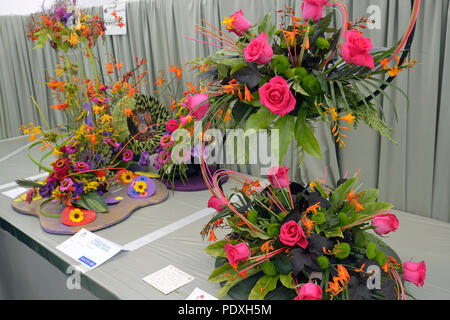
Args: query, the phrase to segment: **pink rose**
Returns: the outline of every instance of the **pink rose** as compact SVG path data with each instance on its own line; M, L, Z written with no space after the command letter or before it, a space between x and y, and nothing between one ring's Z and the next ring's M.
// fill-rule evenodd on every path
M291 221L287 222L281 227L280 232L280 241L284 244L289 246L293 246L297 244L299 246L304 249L308 246L308 242L301 226L295 221L291 220Z
M290 182L289 180L288 173L290 169L284 166L282 167L273 167L269 169L267 174L270 181L273 186L278 189L280 188L284 188L288 187Z
M261 104L265 106L273 113L278 115L283 116L289 113L295 109L296 101L286 80L280 76L276 76L267 83L262 86L259 90Z
M166 128L168 132L169 131L171 133L177 130L179 126L178 122L177 121L172 119L173 120L169 120L166 124Z
M322 289L320 286L313 283L305 283L301 288L299 294L294 300L321 300L322 298Z
M232 28L229 29L230 32L234 32L237 36L241 36L251 27L251 23L243 16L243 14L242 10L239 10L229 17L232 19Z
M203 118L206 114L209 108L209 102L208 95L204 94L197 94L189 99L189 109L191 113L191 114L195 116L196 120L199 120Z
M235 266L241 261L247 260L250 255L250 250L247 244L248 243L243 242L234 246L229 243L227 243L224 247L230 265Z
M347 63L361 66L365 66L373 69L375 68L373 56L369 53L373 46L370 38L363 37L358 31L346 31L345 35L346 41L342 47L341 51L341 55Z
M224 206L228 206L227 205L225 201L214 196L213 196L209 199L208 204L208 208L212 208L219 212L221 212L224 208Z
M327 0L304 0L302 6L303 20L308 21L306 20L312 19L316 21L320 20L323 16L323 7L327 2Z
M387 214L385 215L380 215L375 217L372 221L372 226L377 227L373 230L379 235L383 235L387 234L391 232L395 232L398 228L399 224L399 222L396 216L392 214Z
M247 62L255 62L260 65L268 64L271 60L273 56L273 50L268 42L268 38L265 32L263 32L257 37L252 40L244 50L244 55Z
M426 276L426 266L424 261L420 262L421 263L416 263L409 261L403 264L404 271L403 275L403 279L406 281L414 283L417 286L419 286L423 287Z

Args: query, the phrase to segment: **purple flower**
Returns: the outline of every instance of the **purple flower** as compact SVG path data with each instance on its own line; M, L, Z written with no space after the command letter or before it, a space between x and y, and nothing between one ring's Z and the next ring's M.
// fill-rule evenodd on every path
M55 188L55 186L51 183L47 182L47 184L39 188L39 195L43 198L49 198L51 197L53 192Z
M81 196L83 194L84 188L84 183L80 182L75 182L73 185L74 191L73 189L72 196L74 197Z
M150 155L148 151L144 151L141 155L139 160L138 165L142 167L148 167L150 164Z
M75 153L75 152L79 150L77 148L72 146L72 144L68 143L65 147L66 153L71 154Z
M107 189L107 184L105 183L103 183L99 185L97 189L97 193L101 196L106 193L108 192Z
M134 155L132 151L133 150L127 149L123 152L122 160L123 158L123 161L128 162L132 160L134 156Z
M83 106L83 110L87 110L88 112L88 114L85 119L85 124L89 126L90 127L94 127L94 123L91 116L92 112L92 109L90 104L86 103Z
M55 7L54 13L59 19L63 19L64 17L67 13L67 11L65 7L57 7L56 9Z
M81 171L85 171L89 170L89 165L86 163L82 161L79 161L75 163L74 167L74 171L81 172Z

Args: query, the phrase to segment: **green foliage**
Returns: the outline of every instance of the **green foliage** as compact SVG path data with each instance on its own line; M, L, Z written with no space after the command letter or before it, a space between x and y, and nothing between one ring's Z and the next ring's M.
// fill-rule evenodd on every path
M296 142L297 140L298 145L302 147L306 152L319 159L323 159L320 150L320 146L311 129L310 129L306 120L306 114L299 115L295 124L295 129L294 127Z
M380 266L384 266L386 264L387 260L386 254L382 250L378 250L376 254L376 258L375 258L377 262Z
M275 56L272 60L271 62L271 66L274 71L278 74L282 74L286 72L290 65L289 59L285 56Z
M328 257L324 256L319 256L317 259L317 261L319 265L322 270L326 270L329 269L330 263Z
M320 49L326 50L330 48L330 44L328 40L322 37L318 37L317 41L316 42L316 46Z
M366 247L366 254L367 258L372 260L376 258L378 250L376 244L372 242L369 242Z
M317 96L321 94L322 93L322 89L320 84L318 80L315 76L310 74L310 75L305 76L301 82L302 87L306 90L306 92L312 96Z
M339 244L341 245L337 245L338 252L335 253L335 257L342 260L347 258L349 255L351 251L351 247L349 243L343 242Z
M316 224L322 224L326 222L326 217L324 213L320 211L317 211L319 212L313 214L312 217L312 221Z
M266 276L273 277L277 275L278 273L276 266L273 262L267 261L263 263L261 267L262 267L262 270Z
M258 215L258 211L254 209L249 212L247 217L249 222L250 221L253 224L257 224Z
M269 226L267 229L267 233L269 237L274 238L280 234L280 224L278 223L274 223L270 225Z
M280 277L281 276L277 275L272 277L265 275L258 280L250 293L249 298L249 300L264 300L264 297L270 292L276 289L277 283Z
M86 194L82 194L80 199L73 203L76 207L79 207L88 210L92 210L99 213L105 213L109 211L108 206L103 198L96 192L91 192Z

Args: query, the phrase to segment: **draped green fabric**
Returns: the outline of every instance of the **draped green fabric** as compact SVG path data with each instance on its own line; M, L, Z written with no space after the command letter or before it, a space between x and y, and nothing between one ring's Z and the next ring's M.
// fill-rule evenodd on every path
M317 133L324 157L322 161L306 156L303 167L298 169L299 156L291 148L284 164L291 168L290 176L297 181L308 181L317 177L322 179L327 167L327 183L331 184L349 171L349 176L361 169L360 176L365 188L379 188L381 200L393 203L397 209L445 221L450 221L450 171L446 169L450 158L450 144L447 139L450 135L450 92L447 88L450 78L450 49L449 0L422 1L411 57L419 61L414 70L401 72L393 83L409 95L409 102L400 93L390 90L398 112L397 122L391 103L380 98L387 121L393 129L393 138L398 144L391 143L363 125L348 135L346 149L339 149L334 144L327 127L322 124L318 124ZM213 52L216 48L183 38L186 37L208 40L195 32L194 27L202 18L223 29L222 20L240 8L251 22L257 22L266 12L273 12L274 21L279 23L280 19L276 11L287 5L300 12L301 1L293 0L149 0L127 3L127 36L108 36L104 45L98 45L94 52L99 59L96 64L103 66L102 78L106 77L105 65L110 54L130 68L138 57L148 59L147 93L152 94L159 69L168 72L170 64L178 66ZM32 50L32 42L25 37L27 17L17 16L1 16L0 24L0 139L20 135L19 128L22 123L31 122L45 126L30 98L35 97L53 128L63 120L60 112L47 108L55 102L50 91L45 84L45 77L58 62L58 57L48 44L43 50ZM350 17L368 16L368 5L378 5L381 10L381 29L366 30L366 36L370 36L375 47L391 47L400 39L407 27L411 9L409 0L346 0ZM241 170L254 174L261 174L260 166L243 166ZM183 83L193 80L192 75L183 73ZM93 8L92 13L101 13L101 8Z

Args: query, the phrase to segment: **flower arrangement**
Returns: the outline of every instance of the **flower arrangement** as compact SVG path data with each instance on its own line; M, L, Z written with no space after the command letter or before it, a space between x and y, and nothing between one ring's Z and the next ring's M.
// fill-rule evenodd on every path
M209 281L223 283L218 297L229 294L240 299L256 299L335 300L406 299L405 281L423 286L426 275L426 262L415 263L410 261L402 263L396 253L382 241L382 237L398 229L399 222L391 210L392 205L377 201L379 191L374 189L358 191L358 174L348 179L341 179L334 190L326 186L325 178L321 181L316 180L305 186L290 182L288 176L289 169L285 167L271 168L268 174L270 183L262 186L258 180L252 180L232 171L223 169L214 176L214 189L217 195L210 199L208 206L218 211L202 231L203 238L209 235L209 240L216 242L207 247L204 251L217 259L216 268L209 277ZM217 182L226 175L239 182L241 187L228 197L220 189ZM215 233L219 229L231 230L224 240L217 241Z
M209 109L209 103L208 96L205 92L203 87L194 86L191 81L186 83L187 90L183 91L181 99L177 99L181 93L179 79L182 77L183 67L170 66L171 79L165 79L164 72L160 71L160 75L155 83L159 90L154 92L161 96L165 96L171 101L170 106L171 115L165 126L166 130L160 140L159 145L156 149L156 157L153 164L156 170L160 172L162 178L173 184L176 178L184 182L188 180L191 174L200 174L200 165L202 154L201 143L205 141L207 145L205 154L202 155L207 158L209 154L208 150L213 147L214 139L202 134L201 128L196 128L194 123L202 121ZM190 71L200 69L202 67L195 67ZM198 163L195 159L199 159Z
M32 98L43 119L47 126L47 131L32 123L22 127L23 132L29 135L31 141L35 141L29 149L40 146L41 151L47 151L40 160L30 159L43 170L49 173L46 179L42 182L18 180L19 185L31 187L27 199L30 203L37 194L45 200L40 204L41 214L49 215L42 210L44 205L51 201L57 201L67 208L62 212L62 223L70 225L83 225L95 219L95 212L100 213L108 212L108 203L116 203L118 199L104 199L103 195L110 189L121 184L129 184L138 176L127 169L138 158L140 166L149 166L149 152L144 151L136 155L131 148L133 139L125 140L121 134L120 127L112 120L120 118L125 120L133 115L133 109L115 107L124 99L138 99L147 71L138 73L138 69L146 64L146 60L136 58L136 65L131 71L122 72L123 64L112 59L106 66L109 82L102 84L91 49L99 38L104 36L104 22L97 16L92 18L74 5L66 1L58 1L51 10L32 17L32 24L29 36L32 41L37 43L37 48L41 48L48 42L58 52L62 52L61 63L57 65L53 76L48 76L46 83L53 93L58 103L49 107L63 112L65 123L54 130L51 129L38 103ZM89 77L79 61L86 56L91 63L94 78ZM142 195L147 189L142 187L145 181L135 185L135 191ZM52 156L56 158L48 167L43 164L44 160ZM79 59L74 62L73 55ZM145 131L141 130L136 136Z
M379 92L390 101L392 100L385 90L386 86L399 89L383 78L387 74L392 77L402 71L413 67L415 63L399 57L415 25L420 1L415 2L411 22L404 38L391 49L374 49L371 39L362 35L368 19L362 18L353 22L349 21L346 7L341 1L313 0L303 0L302 17L297 17L294 8L287 8L278 11L282 16L282 24L273 25L271 14L267 14L256 24L249 23L241 9L222 21L228 33L202 20L205 25L195 27L198 33L212 39L214 43L193 39L221 49L206 58L197 59L192 63L200 69L198 74L209 100L209 110L203 118L204 125L209 124L215 128L243 128L247 130L279 130L280 144L278 157L281 163L294 137L301 155L307 153L322 159L320 147L314 135L314 125L318 120L328 124L335 141L340 147L344 147L349 125L357 126L361 121L390 139L390 128L384 123L382 110L376 106L375 95ZM323 16L326 8L336 8L343 18L340 29L330 27L336 11ZM238 38L231 37L234 33Z

